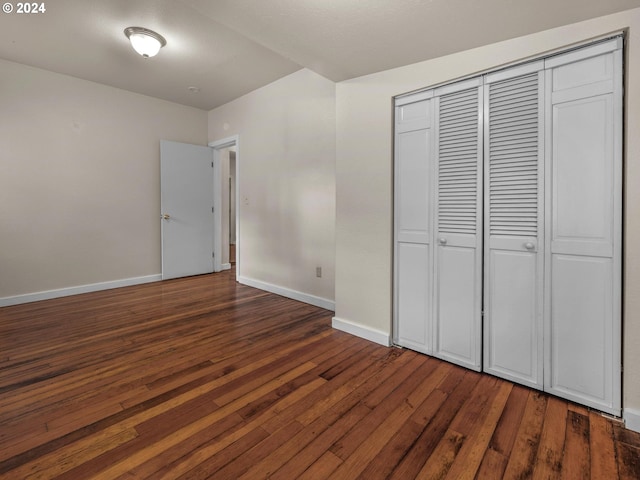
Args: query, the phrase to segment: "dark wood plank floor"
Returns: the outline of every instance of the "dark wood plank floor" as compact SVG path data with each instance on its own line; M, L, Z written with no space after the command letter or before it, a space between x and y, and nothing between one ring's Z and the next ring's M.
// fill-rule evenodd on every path
M385 348L330 328L333 313L234 283L232 271L27 304L0 309L0 478L119 479L163 478L272 479L456 479L495 478L640 479L640 435L622 428L620 424L579 406L487 375L472 372L407 350Z

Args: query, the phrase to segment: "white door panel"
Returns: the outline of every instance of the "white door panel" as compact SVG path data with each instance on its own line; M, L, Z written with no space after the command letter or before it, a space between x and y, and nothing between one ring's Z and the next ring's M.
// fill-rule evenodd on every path
M613 229L613 221L611 214L613 207L613 162L602 161L610 157L613 150L612 95L603 96L565 103L553 106L553 172L552 176L554 201L553 206L553 242L575 242L579 244L603 244L610 248L612 243Z
M403 133L416 130L422 130L430 127L431 111L430 113L431 103L429 100L422 100L401 105L396 108L396 131L399 133Z
M540 366L542 345L540 341L541 331L541 313L539 300L542 294L538 284L538 256L537 252L503 250L492 248L489 255L487 278L485 310L488 318L485 324L485 369L503 377L537 388L542 388Z
M213 239L214 233L213 204L213 154L211 148L202 146L166 141L161 141L161 184L162 246L162 279L168 279L213 272Z
M621 237L621 132L622 58L620 50L573 62L568 55L566 64L562 64L562 56L554 60L554 67L546 72L547 92L551 99L546 123L547 135L552 140L547 151L549 189L546 213L549 232L547 239L545 302L547 306L545 325L545 390L578 402L616 415L620 414L621 401L620 390L621 340L620 335Z
M434 281L435 303L434 328L434 355L478 371L481 367L482 215L482 141L480 119L483 99L477 78L447 87L437 90L442 94L434 99L436 115L437 191L435 197L437 202L435 272Z
M543 388L543 259L544 143L543 139L544 77L542 62L535 64L503 71L489 78L485 90L485 208L484 359L484 371L539 389Z
M397 284L397 313L399 320L397 331L397 344L425 353L431 353L431 338L430 325L427 321L430 316L430 309L432 305L431 296L431 274L430 249L428 245L421 244L399 243L397 249L397 263L398 267Z
M614 68L613 55L600 55L598 56L589 58L569 63L556 70L553 76L553 93L568 89L572 89L605 81L614 79Z
M436 339L435 354L454 363L467 366L474 369L480 369L477 347L480 334L479 328L478 295L477 288L478 284L477 257L478 253L475 247L471 248L446 244L437 246L438 269L437 274L438 281L437 288Z
M611 352L614 319L612 317L612 290L613 280L611 259L576 256L554 255L552 261L551 326L551 370L548 376L550 389L574 400L591 405L612 407L612 378L611 374L613 358Z
M397 240L403 242L415 242L426 243L430 242L432 220L431 211L431 192L429 187L431 172L431 165L429 159L431 149L429 129L423 129L398 135L397 146L397 163L396 167L398 188L397 195Z
M406 98L396 108L395 177L394 278L394 340L397 344L429 354L432 349L431 319L433 306L432 285L433 188L432 134L431 123L431 100L420 93L413 102L413 97Z

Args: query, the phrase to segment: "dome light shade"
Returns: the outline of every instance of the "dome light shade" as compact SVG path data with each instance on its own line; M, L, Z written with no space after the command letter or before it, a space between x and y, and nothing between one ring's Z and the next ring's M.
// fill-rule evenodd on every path
M124 30L125 35L129 38L131 44L135 51L145 58L154 57L162 47L166 45L166 40L159 34L151 30L141 27L129 27Z

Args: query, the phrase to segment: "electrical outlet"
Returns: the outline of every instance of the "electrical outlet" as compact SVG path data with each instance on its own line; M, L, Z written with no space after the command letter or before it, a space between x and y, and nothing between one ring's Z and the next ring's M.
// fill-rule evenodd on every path
M316 267L316 277L320 278L321 276L322 278L322 267Z

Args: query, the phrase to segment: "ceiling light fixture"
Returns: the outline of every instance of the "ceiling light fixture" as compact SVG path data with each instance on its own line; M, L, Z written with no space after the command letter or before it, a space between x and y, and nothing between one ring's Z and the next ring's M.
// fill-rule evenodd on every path
M145 58L153 57L159 52L160 48L166 45L166 41L164 37L154 31L141 27L129 27L124 30L125 34L130 41L135 51Z

